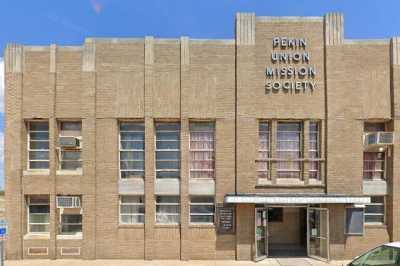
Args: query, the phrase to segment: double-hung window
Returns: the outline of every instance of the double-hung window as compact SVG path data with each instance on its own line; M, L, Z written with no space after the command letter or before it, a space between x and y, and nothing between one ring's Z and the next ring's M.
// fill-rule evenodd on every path
M120 223L123 224L142 224L144 223L145 215L145 208L144 197L142 196L120 195Z
M28 233L49 233L49 217L50 213L49 196L29 196L27 200L28 200Z
M365 215L365 223L382 224L386 223L385 222L385 200L384 196L371 196L371 203L367 205L366 203L364 217Z
M82 213L81 196L68 196L59 195L57 198L57 206L59 214L59 233L62 235L76 235L82 233Z
M190 222L193 223L205 223L210 224L214 223L214 211L215 213L214 204L214 197L212 196L191 196L190 201Z
M190 125L190 148L189 146L190 154L190 178L214 178L215 160L215 124L212 122L191 122Z
M60 150L60 157L59 155L60 163L59 168L62 170L81 170L82 168L81 152L82 142L81 126L81 122L69 121L61 121L60 124L60 143L64 139L68 140L68 146L61 145Z
M140 122L120 122L120 176L122 179L133 178L144 178L145 172L144 158L145 154L145 140L144 123Z
M166 122L160 122L155 124L156 130L156 178L180 178L180 123Z
M61 214L61 234L66 235L72 235L77 234L82 232L82 214L76 213L74 214Z
M167 224L179 224L180 220L180 197L178 196L156 196L156 223Z
M364 179L370 180L379 179L384 179L385 169L385 153L383 152L364 152L363 171L363 175Z
M277 135L277 157L278 155L277 173L279 178L300 178L301 174L301 164L300 160L301 156L301 150L302 146L301 142L302 132L302 124L298 122L278 122Z
M29 160L28 165L28 169L49 169L49 125L48 121L29 121L28 124L29 133L28 134L28 156Z
M265 121L263 121L259 123L259 136L258 157L259 161L257 163L257 169L258 177L261 178L268 178L270 177L269 173L270 165L268 161L267 161L270 157L270 123Z
M320 165L319 161L316 160L320 158L320 126L319 122L311 121L309 125L309 156L310 160L309 175L310 178L319 179L320 177Z

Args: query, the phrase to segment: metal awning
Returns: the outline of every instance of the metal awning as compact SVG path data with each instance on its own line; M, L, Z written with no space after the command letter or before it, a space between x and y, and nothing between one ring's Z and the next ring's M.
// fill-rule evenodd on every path
M369 196L359 196L336 194L277 194L273 193L257 194L250 194L242 193L240 194L227 194L225 197L225 203L242 203L265 204L369 204L371 200Z

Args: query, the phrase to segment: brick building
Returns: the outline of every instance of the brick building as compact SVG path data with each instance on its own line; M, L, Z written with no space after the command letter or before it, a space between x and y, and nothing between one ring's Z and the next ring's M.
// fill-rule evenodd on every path
M268 256L300 255L326 259L349 258L381 243L400 239L400 160L393 160L400 152L400 140L394 132L400 130L400 39L376 40L344 40L343 16L337 12L321 17L259 17L251 13L238 13L236 20L236 38L231 40L167 39L148 37L141 39L87 39L82 46L35 46L9 45L5 51L6 111L5 161L6 173L6 214L9 224L8 259L42 258L127 259L217 259L260 260Z

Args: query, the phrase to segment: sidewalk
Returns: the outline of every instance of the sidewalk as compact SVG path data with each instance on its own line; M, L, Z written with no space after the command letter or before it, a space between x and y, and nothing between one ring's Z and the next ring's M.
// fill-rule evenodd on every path
M308 258L280 258L278 259L267 259L259 262L245 261L177 261L173 260L169 261L164 260L158 261L127 260L73 260L75 259L67 260L30 260L6 261L5 266L258 266L256 265L265 266L329 266L327 265L339 266L346 265L347 261L332 261L327 263Z

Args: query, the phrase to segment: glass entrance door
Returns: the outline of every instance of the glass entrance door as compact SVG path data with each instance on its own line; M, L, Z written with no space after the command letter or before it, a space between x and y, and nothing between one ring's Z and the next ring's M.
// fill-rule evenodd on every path
M267 257L268 247L267 226L267 209L265 208L255 208L255 256L254 260L257 261L264 259Z
M307 240L308 256L318 259L329 260L329 213L328 209L324 208L307 208Z

